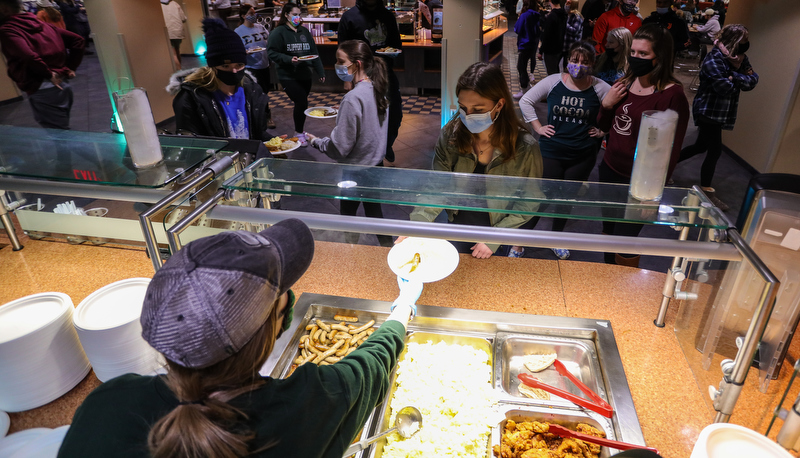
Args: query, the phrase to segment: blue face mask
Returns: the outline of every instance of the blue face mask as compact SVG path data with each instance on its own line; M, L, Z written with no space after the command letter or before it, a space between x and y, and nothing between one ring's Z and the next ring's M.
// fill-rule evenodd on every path
M669 10L669 7L659 8L658 6L656 9L657 14L664 15L665 13L666 15Z
M351 82L354 78L354 74L349 74L348 69L352 64L348 65L343 65L335 64L335 70L336 74L341 80L345 82Z
M461 121L470 132L474 134L479 134L492 126L494 121L492 117L493 108L485 113L467 115L463 109L459 109L459 116Z

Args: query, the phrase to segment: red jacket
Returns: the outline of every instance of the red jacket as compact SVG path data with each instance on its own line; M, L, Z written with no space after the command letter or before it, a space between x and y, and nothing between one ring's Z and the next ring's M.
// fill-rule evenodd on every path
M607 39L607 33L616 28L625 27L633 34L640 28L642 21L636 14L632 13L626 16L622 12L619 6L602 14L598 19L595 25L592 38L597 43L596 48L598 55L604 52Z
M74 33L44 23L31 13L22 12L12 16L0 25L0 47L7 60L8 76L24 91L30 95L36 92L43 81L50 81L53 72L66 76L70 70L75 71L82 60L85 43L82 37Z

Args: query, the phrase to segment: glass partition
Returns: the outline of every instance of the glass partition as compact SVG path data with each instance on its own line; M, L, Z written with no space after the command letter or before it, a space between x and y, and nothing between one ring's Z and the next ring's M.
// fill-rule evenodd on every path
M174 137L159 136L165 161L153 167L137 169L133 166L124 136L120 134L83 132L66 130L0 126L0 175L27 177L70 182L78 182L119 186L130 186L154 188L165 186L181 175L183 171L188 170L205 160L227 145L227 141L178 136Z
M628 185L527 178L346 165L341 164L274 159L262 159L222 185L228 189L300 196L378 202L388 204L521 214L578 219L616 221L673 226L727 229L728 223L724 216L700 194L689 188L665 188L661 201L639 201L628 196Z

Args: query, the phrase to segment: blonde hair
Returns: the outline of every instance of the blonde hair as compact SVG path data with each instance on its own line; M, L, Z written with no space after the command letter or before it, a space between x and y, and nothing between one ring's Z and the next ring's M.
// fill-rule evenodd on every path
M627 28L623 27L619 27L611 30L608 34L616 40L620 44L621 48L617 50L616 56L614 57L615 67L618 71L627 71L627 58L630 54L630 50L632 45L633 36ZM598 59L597 64L597 68L602 68L608 57L604 52Z
M244 412L227 403L233 399L258 388L265 383L258 372L272 350L277 337L275 333L278 312L272 312L262 327L240 351L224 360L209 367L200 369L187 368L167 359L169 371L166 377L166 384L181 404L155 423L148 435L148 447L152 458L200 458L204 457L237 458L251 454L250 443L256 436L252 431L241 430L241 421L249 419ZM264 445L259 451L272 446L274 442ZM277 301L272 309L277 310Z
M214 69L206 66L200 68L185 78L184 82L189 82L198 86L211 92L218 90L220 86L220 82L216 75Z

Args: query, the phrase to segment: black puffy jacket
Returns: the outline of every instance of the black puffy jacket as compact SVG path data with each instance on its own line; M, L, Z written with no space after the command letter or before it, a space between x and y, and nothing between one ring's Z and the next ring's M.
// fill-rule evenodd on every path
M230 136L225 118L211 92L192 83L183 81L184 77L192 73L194 69L187 71L182 71L173 75L168 91L173 93L178 89L172 104L175 115L177 133L182 134L190 133L201 136L226 138ZM267 132L267 116L264 110L268 103L268 99L258 84L247 74L242 81L245 94L246 108L251 139L266 141L274 137Z

